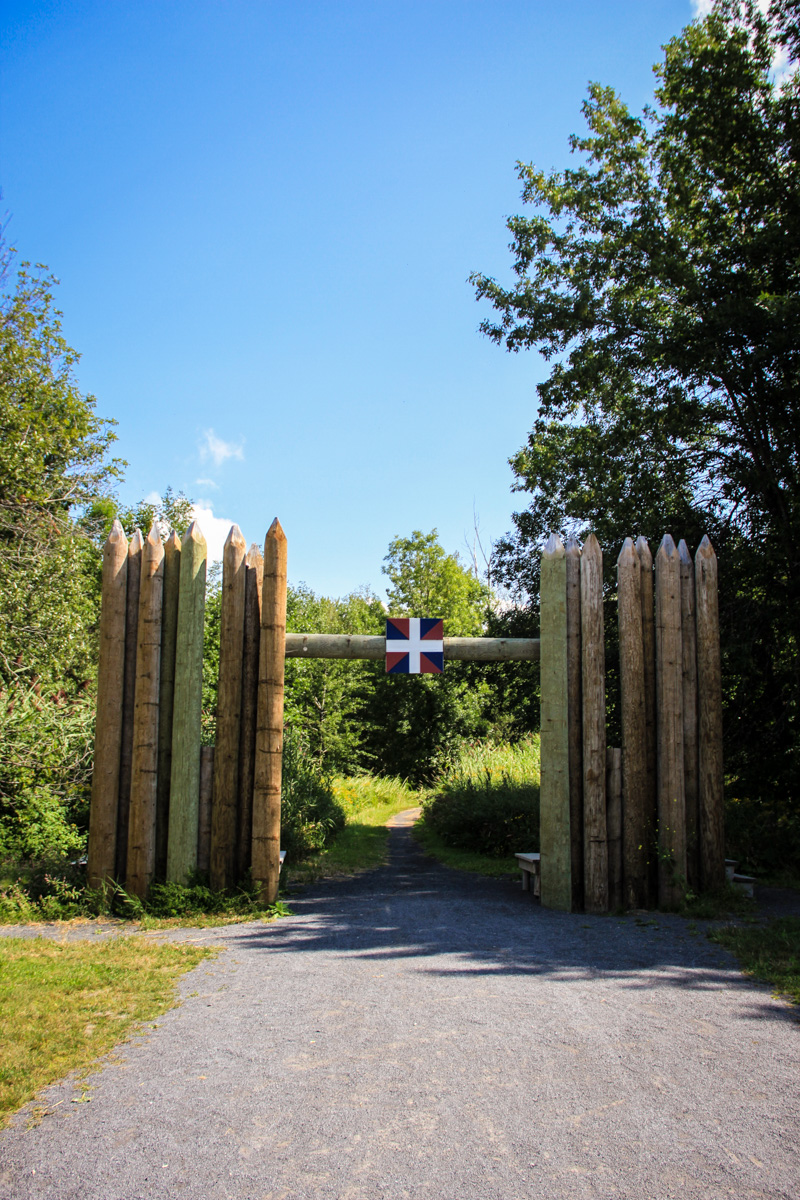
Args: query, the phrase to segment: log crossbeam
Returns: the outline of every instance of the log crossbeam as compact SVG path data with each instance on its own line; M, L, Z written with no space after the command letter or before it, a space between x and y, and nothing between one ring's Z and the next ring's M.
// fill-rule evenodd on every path
M381 661L386 655L386 640L384 636L287 633L285 637L285 658L358 659ZM513 661L535 661L539 659L540 639L451 637L444 639L444 659L455 661L498 662Z

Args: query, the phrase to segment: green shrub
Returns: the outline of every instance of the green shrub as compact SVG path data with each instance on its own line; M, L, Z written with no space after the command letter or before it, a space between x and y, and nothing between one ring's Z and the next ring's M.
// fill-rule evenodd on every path
M68 698L62 690L52 692L37 685L16 683L0 689L0 857L27 860L78 857L85 847L94 731L93 697L83 690Z
M495 857L505 856L521 850L539 851L539 750L538 737L513 745L494 745L490 743L473 743L464 747L455 762L439 778L433 793L423 804L423 815L427 824L450 846Z
M325 848L344 829L346 821L345 812L335 798L331 782L319 773L297 736L287 733L284 744L281 816L281 848L287 852L287 859L296 861Z

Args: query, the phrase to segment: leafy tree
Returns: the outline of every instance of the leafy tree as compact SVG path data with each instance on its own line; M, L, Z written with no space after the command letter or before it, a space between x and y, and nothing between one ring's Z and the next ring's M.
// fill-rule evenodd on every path
M353 770L370 765L362 742L366 709L374 692L375 664L364 662L343 662L316 659L307 661L291 659L286 661L286 720L304 754L321 770ZM288 631L348 634L378 634L383 631L385 615L381 602L368 592L356 592L340 599L315 596L312 590L302 584L289 589L287 600L287 627Z
M482 630L488 598L486 588L476 576L463 566L457 554L447 554L438 541L437 529L425 534L416 529L408 538L397 537L392 540L382 570L389 578L391 586L387 590L390 613L394 615L426 616L444 618L449 636L479 636Z
M800 844L797 796L800 608L800 422L798 406L800 283L800 91L796 3L773 3L767 16L753 4L721 0L707 19L693 23L668 43L657 68L656 106L635 117L612 89L592 83L584 109L589 135L570 140L579 165L551 174L520 164L523 200L535 211L509 220L516 282L508 289L485 275L473 275L478 297L490 300L499 315L481 325L485 333L511 351L535 346L552 365L549 378L538 387L539 412L526 446L512 459L517 489L533 497L500 547L496 571L535 606L538 549L548 531L596 530L607 548L609 573L624 535L643 533L656 543L668 527L694 544L707 529L721 558L730 794L756 807L773 834L792 826ZM791 56L788 77L777 87L771 67L781 46Z
M403 777L415 784L428 783L465 737L486 734L490 723L484 708L490 696L485 679L468 664L450 662L441 676L389 676L383 670L375 675L375 689L367 712L366 747L378 769L386 774ZM485 585L463 566L456 554L447 554L439 543L436 529L427 534L415 530L409 538L397 537L391 541L383 570L391 582L387 592L391 615L443 617L447 636L475 636L481 634L486 614L488 595Z
M55 279L23 263L10 287L7 273L14 256L0 244L3 290L0 299L0 855L36 856L74 853L80 849L86 816L93 731L93 699L90 686L95 670L97 620L99 615L99 552L75 519L94 498L108 494L121 464L106 457L114 437L110 422L96 416L94 398L81 394L75 378L76 352L66 344L53 298Z
M78 684L90 676L94 654L93 629L97 617L95 588L90 585L97 566L97 554L74 518L93 497L107 493L119 472L120 462L106 459L114 436L111 422L96 416L94 398L80 393L74 374L78 356L65 342L52 291L56 281L41 268L33 272L23 263L17 274L15 286L0 298L0 679L36 675L51 682Z

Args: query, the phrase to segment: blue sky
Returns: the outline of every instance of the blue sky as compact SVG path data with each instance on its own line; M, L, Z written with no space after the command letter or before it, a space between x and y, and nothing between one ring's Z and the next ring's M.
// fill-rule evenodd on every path
M695 15L692 0L527 0L327 0L189 0L16 3L6 0L0 103L0 177L10 239L23 258L46 263L62 282L57 294L68 340L80 352L79 385L97 397L98 412L117 421L117 453L129 461L121 496L128 503L171 485L194 498L211 548L217 552L232 520L258 542L276 514L288 534L290 579L334 596L365 584L382 593L381 563L391 537L436 527L445 548L465 554L476 513L485 543L509 529L515 505L507 459L522 444L535 416L535 385L547 370L536 354L507 355L477 333L482 312L466 279L472 269L509 279L507 216L520 210L517 159L548 168L565 166L589 79L611 84L637 109L650 98L661 45Z

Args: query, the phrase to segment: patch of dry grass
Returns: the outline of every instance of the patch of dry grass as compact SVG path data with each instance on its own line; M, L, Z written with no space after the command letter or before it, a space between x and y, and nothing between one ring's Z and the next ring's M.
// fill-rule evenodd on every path
M162 943L141 937L113 937L100 941L59 942L45 938L0 938L0 1082L0 1125L14 1112L39 1091L77 1069L88 1068L94 1060L122 1041L142 1022L153 1020L177 1003L176 982L180 976L217 951L204 947Z

